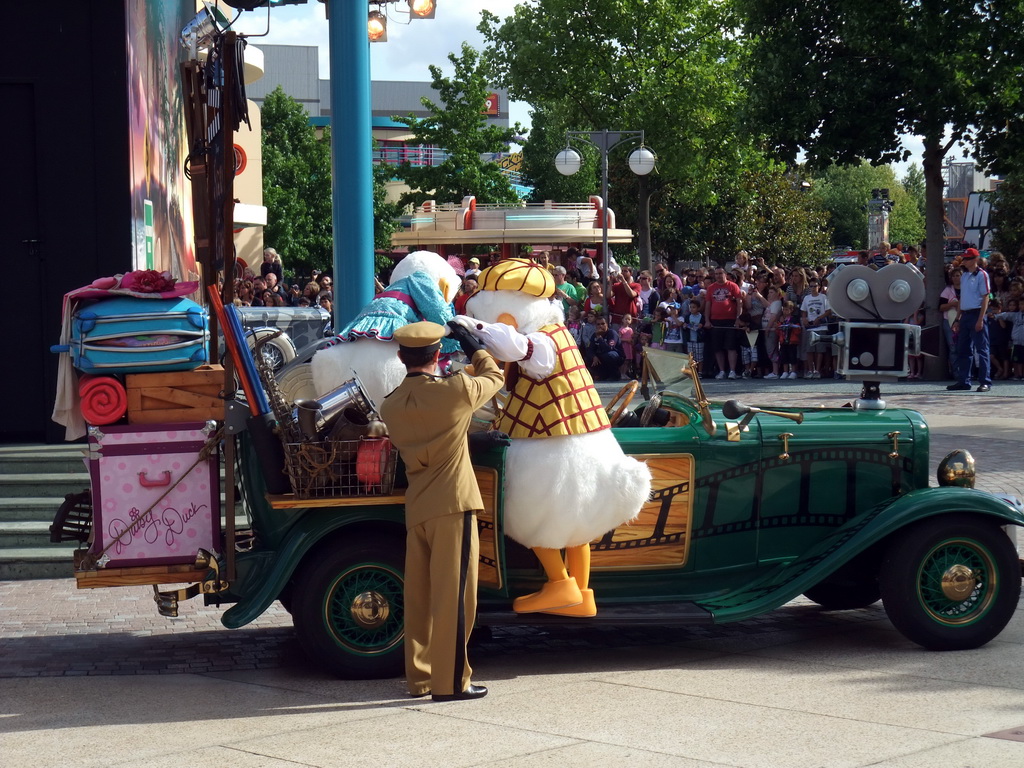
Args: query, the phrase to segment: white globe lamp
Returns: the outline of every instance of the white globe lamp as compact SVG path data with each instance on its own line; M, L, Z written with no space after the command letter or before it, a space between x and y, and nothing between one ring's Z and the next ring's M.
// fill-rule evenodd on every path
M554 162L555 166L559 173L566 176L570 176L576 173L580 168L582 164L582 159L579 153L572 149L567 147L556 155Z
M634 174L642 176L650 174L654 169L656 164L657 158L654 152L643 146L641 146L632 152L628 158L628 164L630 169Z

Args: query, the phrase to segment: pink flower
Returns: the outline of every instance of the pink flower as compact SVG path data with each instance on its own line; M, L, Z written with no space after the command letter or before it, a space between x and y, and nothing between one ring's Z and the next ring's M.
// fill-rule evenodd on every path
M122 289L141 293L160 293L173 291L176 281L169 272L158 272L154 270L139 270L125 274L122 278L120 286Z

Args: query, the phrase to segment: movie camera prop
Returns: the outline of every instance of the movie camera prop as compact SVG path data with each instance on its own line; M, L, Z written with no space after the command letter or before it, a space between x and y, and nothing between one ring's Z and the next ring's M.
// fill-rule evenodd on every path
M886 406L879 393L880 382L894 382L909 373L909 356L921 354L921 329L918 325L902 322L913 315L925 298L924 276L914 265L900 263L887 265L877 271L862 265L847 265L839 267L830 278L828 297L832 312L841 319L837 330L832 332L811 331L811 343L831 343L839 348L838 371L849 379L863 381L861 396L854 406L863 409L882 409Z

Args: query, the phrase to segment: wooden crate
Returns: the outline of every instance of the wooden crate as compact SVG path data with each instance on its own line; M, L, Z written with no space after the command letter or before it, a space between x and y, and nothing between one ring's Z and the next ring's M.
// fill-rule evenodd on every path
M211 572L209 568L198 569L188 565L166 565L158 566L112 568L89 571L76 569L75 574L78 589L125 586L158 585L198 582L207 578Z
M125 377L128 402L128 422L134 424L169 423L214 420L224 420L224 401L219 397L224 388L224 368L219 365L205 365L190 371L164 373L130 374Z

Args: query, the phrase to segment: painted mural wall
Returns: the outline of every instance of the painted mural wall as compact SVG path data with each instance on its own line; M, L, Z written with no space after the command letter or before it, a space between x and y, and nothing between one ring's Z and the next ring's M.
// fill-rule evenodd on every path
M188 154L179 63L185 60L187 52L180 44L180 30L195 14L194 0L126 0L127 28L127 71L129 99L133 268L168 271L178 279L193 280L199 277L194 248L191 190L183 169Z

